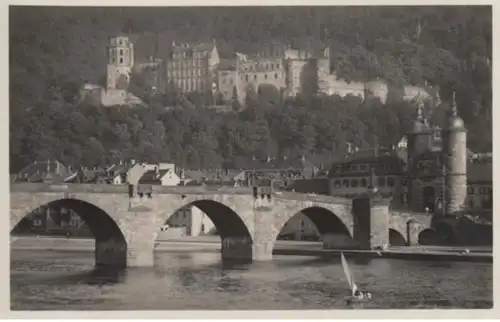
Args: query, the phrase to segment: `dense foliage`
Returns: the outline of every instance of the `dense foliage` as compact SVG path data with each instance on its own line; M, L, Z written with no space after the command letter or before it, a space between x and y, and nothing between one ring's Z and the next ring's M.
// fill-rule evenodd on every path
M491 70L492 16L490 7L332 7L302 8L284 7L262 8L173 8L113 9L91 8L10 7L10 66L11 162L13 171L35 159L57 158L66 163L95 165L120 158L133 157L152 161L169 159L188 167L217 167L225 163L237 166L252 156L294 154L329 155L343 149L347 140L362 146L372 144L373 134L378 135L381 142L394 143L403 132L413 111L404 104L383 107L377 102L360 102L352 97L307 98L296 108L280 102L270 105L257 99L243 113L226 115L200 110L165 111L155 108L141 111L93 108L79 104L74 100L83 81L101 82L105 73L107 36L122 32L133 34L162 34L164 39L197 41L215 38L222 55L228 55L236 49L244 52L260 41L273 39L292 44L319 41L329 44L332 49L332 65L339 76L349 80L367 80L380 77L393 84L432 84L442 88L441 98L448 99L452 87L456 88L459 111L468 126L470 148L475 151L491 150ZM141 59L171 44L167 40L156 44L136 44L136 58Z

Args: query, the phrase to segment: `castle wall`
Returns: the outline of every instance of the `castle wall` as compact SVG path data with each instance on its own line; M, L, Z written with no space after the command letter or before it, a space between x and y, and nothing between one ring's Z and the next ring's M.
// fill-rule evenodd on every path
M322 73L319 78L319 91L328 95L338 95L344 97L350 94L351 95L357 96L363 99L365 98L365 84L362 82L347 82L341 79L338 79L335 74L330 74Z

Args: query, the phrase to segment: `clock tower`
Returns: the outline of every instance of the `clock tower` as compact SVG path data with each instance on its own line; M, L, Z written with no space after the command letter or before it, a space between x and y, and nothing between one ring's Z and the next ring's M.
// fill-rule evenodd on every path
M455 93L453 93L452 107L442 130L442 160L444 167L445 175L444 186L444 208L445 214L451 215L464 209L466 203L467 191L467 149L466 145L467 137L467 131L463 120L458 116L457 107L455 99Z

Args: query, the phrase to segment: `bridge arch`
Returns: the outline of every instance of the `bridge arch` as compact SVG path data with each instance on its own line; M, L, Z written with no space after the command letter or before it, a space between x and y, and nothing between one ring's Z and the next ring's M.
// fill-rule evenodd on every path
M313 235L317 232L319 239L323 241L324 246L328 248L341 247L348 243L351 247L353 243L352 226L352 217L350 221L347 210L342 207L335 207L335 209L328 209L322 205L312 204L301 208L296 208L283 215L276 217L275 228L272 238L272 248L274 248L277 240L286 233L286 228L291 222L295 226L300 226L292 228L302 230L303 220L300 219L300 215L306 217L316 227L315 231L308 227L307 232L305 226L299 238L308 239L311 237L315 240Z
M91 202L77 198L68 197L46 201L36 202L21 210L18 209L14 210L14 215L11 214L10 228L12 233L27 217L44 208L53 209L59 209L63 208L72 210L86 223L95 240L95 266L110 266L123 268L127 266L127 242L122 230L117 223L108 212Z
M406 246L407 244L406 238L405 238L404 234L399 231L395 229L390 228L389 231L389 244L392 246Z
M418 236L418 241L419 245L436 245L439 243L438 236L435 230L431 228L426 228L421 231Z
M189 202L177 209L173 213L169 213L162 217L163 222L167 222L178 210L187 207L194 206L200 209L213 222L218 234L222 239L228 237L247 237L251 239L252 236L244 220L237 214L235 210L221 202L209 199L201 199Z
M253 257L254 228L252 224L253 213L246 216L241 216L240 213L245 211L236 205L232 205L228 202L219 199L215 196L192 196L185 197L181 203L175 205L175 207L163 212L160 216L161 226L165 223L181 209L188 207L193 206L201 210L210 220L213 224L218 236L220 237L222 245L221 252L223 259L251 260ZM192 212L190 220L199 220Z

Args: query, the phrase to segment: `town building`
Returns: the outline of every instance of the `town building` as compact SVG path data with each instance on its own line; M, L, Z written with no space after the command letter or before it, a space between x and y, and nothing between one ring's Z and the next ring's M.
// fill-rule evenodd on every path
M423 114L423 103L418 104L417 115L411 129L394 148L374 149L371 156L368 151L357 151L347 156L345 160L334 163L328 175L330 187L316 192L351 197L362 194L375 187L381 195L392 196L392 207L404 207L414 211L448 214L461 213L478 214L488 216L492 213L492 165L491 158L474 154L466 148L466 130L463 120L457 115L456 104L453 100L452 108L443 127L431 126ZM306 183L294 186L298 190L306 188Z
M216 233L214 224L206 214L199 208L193 205L189 205L176 211L167 221L166 223L168 227L166 231L176 228L175 233L180 235L187 236L193 236L210 235Z

